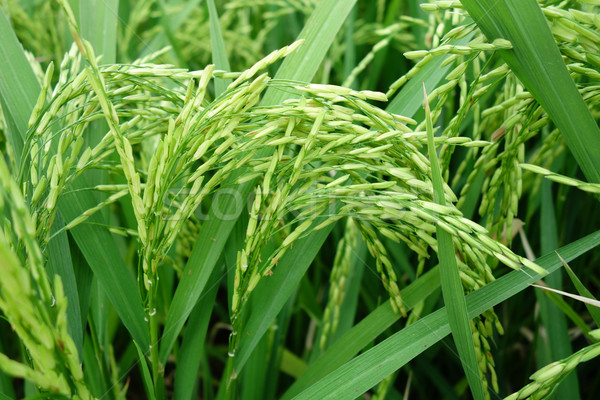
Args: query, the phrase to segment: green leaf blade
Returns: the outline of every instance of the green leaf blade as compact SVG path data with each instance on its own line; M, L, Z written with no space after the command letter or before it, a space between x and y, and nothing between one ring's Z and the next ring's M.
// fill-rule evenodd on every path
M473 397L478 400L483 400L485 396L479 372L475 346L467 314L467 306L465 301L464 290L460 279L454 246L451 235L438 225L436 231L438 246L438 255L440 262L440 279L444 301L453 338L457 348L461 363L465 372ZM434 201L438 204L444 206L445 202L443 182L434 142L433 124L425 86L423 85L425 104L426 126L429 156L431 167Z
M227 53L219 22L219 18L214 0L207 0L207 5L209 13L210 23L210 33L212 52L213 62L215 65L216 69L227 71L231 70L229 62L227 57ZM215 78L215 96L217 97L225 91L227 87L231 82L231 79L227 79Z

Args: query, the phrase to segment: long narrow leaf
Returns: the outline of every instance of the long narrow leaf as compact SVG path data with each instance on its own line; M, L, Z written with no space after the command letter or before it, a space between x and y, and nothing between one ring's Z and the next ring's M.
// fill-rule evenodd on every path
M538 357L538 369L550 362L565 358L572 354L572 349L565 314L546 296L540 296L536 293L540 306L540 313L546 332L546 336L540 335L540 346L545 345L548 359L543 365L544 357ZM552 190L552 181L543 181L541 187L541 207L540 238L542 254L550 253L558 247L558 235ZM570 374L556 390L555 395L556 400L562 399L567 400L576 400L580 398L577 374ZM562 268L548 275L545 281L550 286L556 289L562 289Z
M153 388L153 384L149 368L143 351L136 344L136 349L138 353L139 360L139 364L142 374L142 378L146 392L149 400L156 400Z
M83 37L91 43L97 55L102 56L102 63L114 63L116 59L118 9L119 0L104 0L100 2L88 0L79 0L79 18L78 23L81 28L81 33Z
M225 45L219 22L219 18L214 1L215 0L207 0L207 5L209 13L210 23L210 33L211 43L213 62L216 68L222 70L231 71L228 59ZM218 96L223 93L231 81L230 79L215 78L215 95Z
M451 234L445 231L438 225L436 231L438 246L438 255L440 262L440 278L444 302L453 338L472 393L474 398L481 400L485 398L484 391L480 377L474 342L467 314L467 306L465 301L464 290L460 279L454 246L452 240ZM428 141L428 148L433 186L433 194L435 203L445 206L443 182L434 142L433 124L425 86L423 85L425 104L426 126Z
M26 131L30 114L37 100L40 88L32 69L16 36L2 8L0 7L0 54L0 104L9 129L9 134L7 138L13 149L18 164L20 160Z
M560 255L559 256L563 265L575 287L580 295L593 299L597 299L583 284L568 264L564 261ZM586 304L586 306L595 323L597 327L600 327L600 308L596 307Z
M144 320L144 313L138 289L132 274L128 269L120 255L115 251L116 245L110 233L105 227L100 215L92 215L87 223L81 224L75 227L71 231L76 242L93 272L125 326L130 332L133 338L142 349L148 349L150 344L147 326ZM90 192L82 190L90 186L82 175L71 186L72 192L63 196L59 202L59 209L66 220L70 221L81 215L82 212L96 206L96 201Z

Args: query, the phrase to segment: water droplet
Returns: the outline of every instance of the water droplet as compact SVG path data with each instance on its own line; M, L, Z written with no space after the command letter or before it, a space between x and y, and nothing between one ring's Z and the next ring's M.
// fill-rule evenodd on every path
M233 352L229 352L228 355L229 357L233 358L235 355L235 353Z
M52 294L51 299L51 303L50 307L54 307L56 304L56 300L54 296Z
M156 315L156 308L153 308L152 311L150 311L149 315L152 316Z

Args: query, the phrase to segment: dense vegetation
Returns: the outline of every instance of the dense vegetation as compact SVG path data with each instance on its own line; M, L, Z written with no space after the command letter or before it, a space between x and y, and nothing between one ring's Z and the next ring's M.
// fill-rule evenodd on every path
M523 398L587 399L599 392L600 314L593 296L600 286L593 249L600 243L597 202L600 191L600 0L471 0L422 3L416 0L107 1L6 0L0 6L0 398L348 399Z

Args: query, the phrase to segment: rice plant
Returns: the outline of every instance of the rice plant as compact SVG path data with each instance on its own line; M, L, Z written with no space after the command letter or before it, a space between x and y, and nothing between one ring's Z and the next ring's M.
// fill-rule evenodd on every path
M599 314L592 296L599 284L594 272L598 258L591 252L599 243L597 201L600 190L600 132L598 125L600 24L599 1L470 0L423 3L416 1L111 1L101 2L8 0L0 5L0 178L0 314L0 398L346 399L461 398L490 399L592 398L596 394Z

